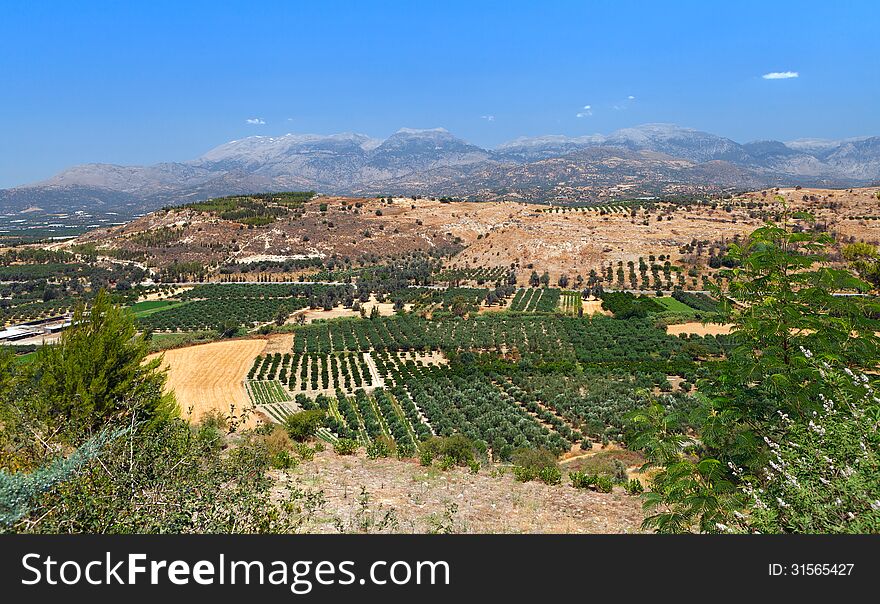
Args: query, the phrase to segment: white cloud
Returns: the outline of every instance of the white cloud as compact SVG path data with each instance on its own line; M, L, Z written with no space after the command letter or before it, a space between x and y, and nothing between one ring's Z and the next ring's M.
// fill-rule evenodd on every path
M489 122L494 122L495 120L495 116L493 115L483 115L482 114L481 119L485 120Z
M583 111L577 113L576 116L578 118L582 118L592 116L592 112L591 105L584 105L583 107Z
M248 118L247 120L246 118L246 123L250 125L265 125L265 120L261 118Z
M783 72L770 72L763 75L762 78L767 80L790 79L799 77L799 73L794 71L785 71Z
M632 101L635 100L635 96L631 95L630 94L626 99Z

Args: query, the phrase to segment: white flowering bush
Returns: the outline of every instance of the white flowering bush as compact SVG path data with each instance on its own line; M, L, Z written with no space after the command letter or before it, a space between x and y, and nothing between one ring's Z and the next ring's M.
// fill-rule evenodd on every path
M764 437L770 455L761 471L760 481L746 480L742 487L749 499L749 510L738 517L740 529L762 532L831 533L880 533L880 401L868 377L845 368L841 372L826 363L816 363L830 387L829 395L820 394L822 409L814 412L806 423L793 421L790 417L781 417L784 430L777 438Z

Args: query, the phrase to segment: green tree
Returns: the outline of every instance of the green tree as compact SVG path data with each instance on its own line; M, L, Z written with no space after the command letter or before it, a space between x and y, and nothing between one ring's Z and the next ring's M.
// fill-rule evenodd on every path
M450 311L454 316L463 317L468 313L472 305L462 296L455 296L449 306Z
M296 413L288 417L285 422L285 427L290 437L294 440L301 442L315 435L318 429L322 426L326 412L320 409L315 409Z
M149 345L145 337L137 334L134 319L128 311L112 304L108 293L100 291L90 306L80 305L74 312L72 326L63 333L58 343L42 347L30 367L29 381L33 386L33 399L38 416L68 435L98 431L111 419L137 412L141 421L174 413L173 398L161 394L167 376L160 369L160 358L147 359Z
M289 309L285 306L281 306L278 310L274 319L274 323L278 326L284 325L290 315Z
M759 485L766 477L761 473L772 453L770 443L787 429L786 421L805 426L822 408L822 397L830 394L826 368L812 359L843 366L848 370L875 368L880 354L878 338L880 306L872 299L834 296L838 291L859 289L867 285L847 271L828 267L824 251L832 242L830 236L795 227L798 221L809 223L813 218L806 214L790 214L786 211L780 224L768 224L753 232L743 244L730 246L729 254L736 268L722 271L729 284L727 291L719 292L722 300L731 299L738 304L722 304L721 321L733 323L733 346L717 373L700 382L701 405L694 415L685 419L657 405L632 417L634 434L630 444L646 450L650 465L660 468L650 493L646 494L647 526L667 533L694 530L716 532L735 523L736 514L748 506L747 485ZM696 425L696 434L686 434L685 425Z
M876 246L862 242L846 245L842 251L844 258L850 262L850 266L858 273L861 278L870 283L874 290L880 289L880 253Z
M235 336L238 332L240 326L233 320L230 319L225 321L221 327L220 332L221 337L226 338L230 338Z

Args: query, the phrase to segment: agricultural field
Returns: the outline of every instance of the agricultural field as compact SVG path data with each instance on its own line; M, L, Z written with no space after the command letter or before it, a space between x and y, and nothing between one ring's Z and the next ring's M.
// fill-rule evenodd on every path
M0 326L43 320L68 314L82 301L92 299L100 288L111 289L116 300L123 303L133 300L140 292L132 291L132 286L144 277L145 271L135 266L109 262L91 254L27 247L8 249L0 253Z
M463 282L472 282L478 285L500 283L507 282L512 279L515 284L516 276L516 270L498 266L489 268L451 268L445 269L440 272L434 277L435 281L440 282L456 283Z
M210 329L218 330L270 323L281 317L283 323L294 311L317 306L333 308L345 297L353 299L349 286L270 284L255 285L231 283L202 285L182 292L173 300L139 303L149 305L136 313L142 326L157 331L168 332Z
M559 310L562 314L571 315L580 315L583 311L583 302L581 292L571 291L562 291L560 295L559 304Z
M280 421L293 409L321 408L327 413L329 438L352 438L366 446L382 438L407 450L428 436L463 434L501 460L521 448L543 448L560 455L575 446L615 442L623 439L623 417L646 403L642 392L655 392L669 399L667 404L687 409L689 394L671 382L691 384L698 378L702 360L720 357L727 343L714 338L672 337L646 319L618 320L600 316L589 318L559 314L493 314L467 318L428 319L411 313L390 317L336 320L296 327L291 351L257 356L246 375L254 405L284 404L270 409L272 421Z
M560 290L552 288L524 288L518 290L510 305L509 310L523 312L538 312L547 313L556 311L559 304Z
M664 297L655 298L656 303L662 306L667 310L671 312L686 314L693 314L694 310L692 307L684 303L673 297L669 297L663 296Z
M209 413L218 413L222 416L229 416L243 422L245 426L254 426L259 422L253 412L254 406L245 387L247 370L266 345L265 340L242 339L211 343L174 349L161 353L162 363L168 370L167 391L174 393L182 416L196 422Z

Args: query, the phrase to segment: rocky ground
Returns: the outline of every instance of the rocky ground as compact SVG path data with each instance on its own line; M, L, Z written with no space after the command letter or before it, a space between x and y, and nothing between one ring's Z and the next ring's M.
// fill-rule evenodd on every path
M463 468L442 471L435 467L425 468L416 462L391 459L369 460L362 456L340 456L329 450L316 455L313 461L303 463L294 470L273 472L276 496L281 500L291 492L301 491L300 503L310 511L303 531L317 533L360 532L411 533L637 533L643 517L641 500L616 487L613 493L606 494L572 488L566 481L556 487L537 482L522 483L515 481L510 471L503 471L500 466L483 467L476 475Z

